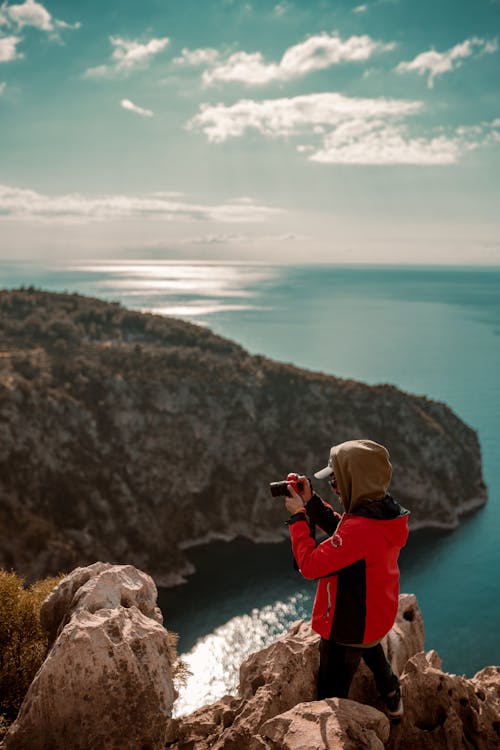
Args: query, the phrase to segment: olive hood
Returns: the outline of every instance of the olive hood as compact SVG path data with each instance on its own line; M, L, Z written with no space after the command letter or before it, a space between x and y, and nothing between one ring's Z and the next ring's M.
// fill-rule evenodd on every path
M347 513L353 513L359 505L372 501L379 500L385 497L392 477L392 466L389 459L389 453L385 447L371 440L362 439L349 441L333 446L330 452L330 465L334 472L344 508Z

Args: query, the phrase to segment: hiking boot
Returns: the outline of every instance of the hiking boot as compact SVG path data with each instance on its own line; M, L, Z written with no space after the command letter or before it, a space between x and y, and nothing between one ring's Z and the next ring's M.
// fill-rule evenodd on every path
M392 724L400 724L403 714L403 702L401 696L401 689L398 687L390 693L384 696L384 702L386 706L386 713Z

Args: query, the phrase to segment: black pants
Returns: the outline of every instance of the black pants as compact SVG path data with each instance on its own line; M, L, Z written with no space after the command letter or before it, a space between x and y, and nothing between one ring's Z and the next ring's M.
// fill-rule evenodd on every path
M363 648L347 646L321 638L320 645L320 664L317 683L318 699L333 697L347 698L354 674L362 658L373 673L377 689L383 698L399 686L399 680L392 670L380 643L370 648Z

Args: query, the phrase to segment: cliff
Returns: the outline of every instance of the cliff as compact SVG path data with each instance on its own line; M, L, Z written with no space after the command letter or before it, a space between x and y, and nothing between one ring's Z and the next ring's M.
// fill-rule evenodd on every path
M486 500L477 435L445 405L383 385L376 387L303 370L246 353L242 348L204 328L173 319L128 311L118 305L74 295L46 293L30 289L0 292L0 564L33 579L100 559L131 563L151 573L164 586L179 580L189 566L182 548L204 539L242 535L255 541L281 538L285 516L282 503L270 497L267 483L283 478L290 469L309 474L325 463L331 444L358 437L369 437L388 446L394 466L393 494L412 511L411 524L456 527L461 513L483 505Z

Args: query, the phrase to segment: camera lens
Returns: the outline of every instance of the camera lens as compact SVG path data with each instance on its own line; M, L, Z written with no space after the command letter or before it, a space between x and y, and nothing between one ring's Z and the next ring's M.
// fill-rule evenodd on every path
M279 497L283 496L290 497L290 494L287 487L287 481L276 482L270 483L270 492L273 497Z

